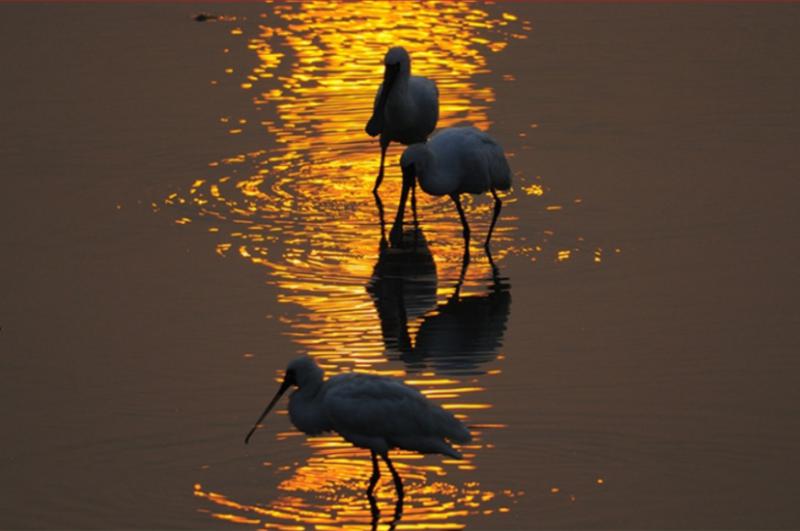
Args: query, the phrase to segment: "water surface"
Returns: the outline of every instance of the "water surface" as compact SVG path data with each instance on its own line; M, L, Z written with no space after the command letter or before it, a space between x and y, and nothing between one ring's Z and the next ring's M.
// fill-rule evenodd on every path
M200 25L187 5L6 5L0 49L9 75L1 90L9 109L0 120L8 202L3 210L0 324L5 465L0 527L161 527L368 528L373 524L364 491L370 471L369 455L334 436L307 438L293 430L285 415L274 415L246 448L241 439L275 388L285 363L299 354L313 355L328 372L362 371L401 377L461 417L475 435L462 461L397 453L408 494L399 528L714 528L797 527L798 366L796 240L798 110L796 101L798 8L790 5L587 6L377 3L369 5L318 3L202 6L225 17ZM489 197L467 202L473 233L472 261L465 267L458 217L449 201L419 195L420 232L407 228L405 250L382 246L380 214L371 194L379 156L377 143L363 134L386 47L399 40L412 52L414 72L435 78L442 94L440 127L468 121L491 131L508 152L515 177L493 240L494 268L478 245L492 215ZM387 221L394 217L400 181L397 146L391 148L381 193ZM382 528L390 524L395 501L387 481L378 490Z

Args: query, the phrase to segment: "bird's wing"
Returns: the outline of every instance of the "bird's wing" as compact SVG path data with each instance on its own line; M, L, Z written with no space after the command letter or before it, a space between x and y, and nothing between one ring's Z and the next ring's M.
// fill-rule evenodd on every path
M384 84L382 82L376 93L373 106L373 113L366 126L365 131L372 137L376 136L383 132L384 124L384 114L382 109L379 109L379 103Z
M448 438L458 441L469 440L469 433L458 420L435 403L429 401L417 390L395 379L359 374L348 374L331 378L326 385L328 389L323 400L323 407L335 430L348 439L353 435L366 438L379 438L385 440L388 447L397 447L427 451L408 444L409 438L430 439ZM432 451L442 451L437 447Z
M418 111L418 115L420 122L418 125L422 136L426 138L435 130L438 121L439 113L439 91L436 83L432 80L424 77L412 76L410 82Z
M429 142L429 149L435 153L439 180L452 182L458 193L471 193L476 194L488 191L491 186L491 177L489 169L487 147L484 143L485 134L473 127L452 127L441 130L434 135Z

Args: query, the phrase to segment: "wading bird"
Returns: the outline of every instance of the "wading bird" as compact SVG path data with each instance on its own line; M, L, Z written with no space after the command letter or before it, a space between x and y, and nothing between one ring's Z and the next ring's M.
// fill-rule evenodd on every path
M310 357L301 357L289 363L282 384L276 394L245 438L247 444L261 422L290 387L298 386L289 398L289 413L291 421L299 430L309 435L315 435L328 431L335 431L353 445L370 450L373 468L367 493L370 498L380 475L377 457L382 457L391 472L398 495L398 508L404 496L402 482L388 455L390 450L396 448L424 453L437 453L460 459L462 455L447 442L465 443L472 439L470 433L453 415L427 399L417 390L394 378L355 373L341 374L324 381L324 373Z
M366 132L372 137L380 135L381 158L379 172L373 190L376 195L383 178L385 155L389 144L393 141L408 145L425 141L435 129L439 114L438 91L435 82L424 77L412 76L409 53L402 47L393 47L386 53L384 61L385 66L384 79L377 92L374 103L373 113L366 126Z
M453 127L442 130L433 136L429 142L413 144L406 149L401 157L401 165L404 183L397 215L392 230L392 235L402 234L403 218L408 188L413 188L415 179L419 180L420 187L428 194L436 196L449 195L455 204L462 223L466 252L468 256L470 230L459 197L463 193L479 194L489 191L494 198L494 208L492 220L485 243L487 251L495 224L503 205L495 190L508 190L511 186L511 172L502 148L491 136L473 127Z

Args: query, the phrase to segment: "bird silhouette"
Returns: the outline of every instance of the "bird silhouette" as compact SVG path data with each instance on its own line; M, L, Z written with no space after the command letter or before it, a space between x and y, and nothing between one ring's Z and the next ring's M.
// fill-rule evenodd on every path
M372 503L372 493L380 476L378 456L384 461L391 473L398 496L398 511L402 510L403 487L402 481L389 456L389 451L396 448L422 453L441 454L460 459L462 455L448 442L465 443L471 440L470 432L453 415L429 400L417 390L394 378L357 373L340 374L325 380L323 371L312 358L305 356L291 361L287 367L283 381L275 395L245 438L247 444L262 421L286 391L293 386L298 387L289 398L289 414L292 424L307 435L316 435L329 431L335 431L353 445L370 450L373 468L367 492Z
M508 190L511 186L511 172L502 148L490 135L473 127L454 127L440 130L426 143L413 144L404 151L400 162L403 174L403 189L398 210L391 233L392 238L397 239L402 232L404 212L408 189L414 189L415 178L419 180L420 187L428 194L436 196L448 195L455 203L462 224L466 252L468 256L470 231L459 197L463 193L480 194L489 191L494 198L494 207L492 220L484 246L488 250L493 230L502 207L502 202L496 194L496 190Z
M372 191L376 195L383 179L386 150L391 142L398 142L407 145L426 141L428 136L435 130L439 115L438 92L435 82L424 77L411 75L411 61L408 53L403 47L394 47L389 49L384 58L384 79L377 92L374 102L373 113L364 130L372 137L380 135L380 145L381 151L379 172Z

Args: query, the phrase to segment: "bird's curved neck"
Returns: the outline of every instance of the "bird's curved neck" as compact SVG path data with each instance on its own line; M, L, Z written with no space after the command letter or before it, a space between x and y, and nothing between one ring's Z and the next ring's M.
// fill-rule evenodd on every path
M421 187L427 190L426 186L433 182L439 181L439 171L437 163L437 158L432 150L426 149L422 158L419 162L417 168L417 177Z
M323 382L321 381L305 385L294 392L289 399L289 412L292 423L300 430L308 434L313 435L317 434L330 430L327 419L322 408L322 401L323 393L319 392L323 389Z

